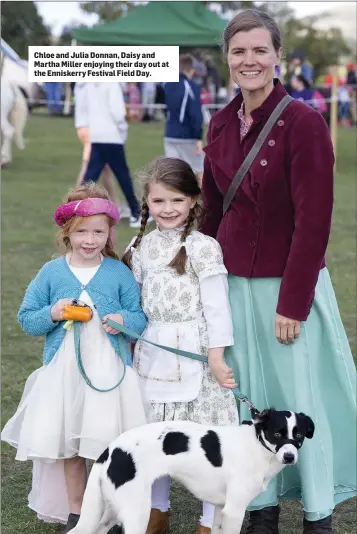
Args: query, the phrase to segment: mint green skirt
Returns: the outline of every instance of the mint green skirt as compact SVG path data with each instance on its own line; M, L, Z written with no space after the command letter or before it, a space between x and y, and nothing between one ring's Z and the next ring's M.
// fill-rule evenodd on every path
M287 466L251 504L248 510L254 510L278 504L279 498L301 500L307 520L315 521L331 514L336 504L356 495L356 370L340 315L328 271L325 267L320 273L316 288L314 302L307 321L301 324L301 335L293 345L280 345L275 337L275 317L281 278L243 278L229 275L230 300L233 317L235 345L226 349L226 359L238 379L240 390L252 400L259 410L269 407L306 413L315 422L315 434L311 440L305 440L296 466ZM239 403L240 421L250 418L250 413L245 403Z

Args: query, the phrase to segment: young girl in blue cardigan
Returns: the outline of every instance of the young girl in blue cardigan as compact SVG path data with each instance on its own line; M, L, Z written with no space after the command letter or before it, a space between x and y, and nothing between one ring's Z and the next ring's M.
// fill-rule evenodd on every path
M91 388L80 373L76 358L74 335L74 328L65 329L64 307L77 298L92 308L92 318L80 325L80 350L85 372L96 388L107 390L120 381L125 365L119 356L118 331L106 324L109 317L139 334L145 329L146 319L140 305L139 289L132 273L117 257L113 248L111 232L119 217L118 209L108 198L106 192L91 183L75 189L55 212L55 221L60 226L59 243L65 246L66 254L45 264L28 287L18 315L19 322L26 333L37 336L45 336L43 366L30 375L26 383L22 399L16 412L3 429L2 439L17 448L16 460L33 460L33 474L32 489L29 495L29 506L36 511L40 519L67 523L63 534L72 530L78 521L87 477L86 459L97 459L109 442L122 432L146 422L144 409L136 374L132 367L127 340L124 344L126 353L121 355L128 365L124 379L118 388L103 393Z

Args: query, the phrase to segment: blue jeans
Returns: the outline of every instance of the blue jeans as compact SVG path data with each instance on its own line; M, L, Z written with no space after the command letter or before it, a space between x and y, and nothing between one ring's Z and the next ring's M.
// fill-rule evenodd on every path
M130 208L132 216L136 218L140 216L140 205L135 195L131 176L126 161L124 145L112 143L92 143L90 158L83 182L92 181L97 182L104 167L107 163L116 177Z
M339 105L339 119L341 120L345 119L349 120L350 116L350 103L348 102L340 102Z

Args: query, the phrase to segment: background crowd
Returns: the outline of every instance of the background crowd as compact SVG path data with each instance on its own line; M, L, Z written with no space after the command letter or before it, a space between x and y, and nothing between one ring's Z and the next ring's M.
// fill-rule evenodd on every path
M314 74L314 70L303 50L297 50L292 52L284 69L279 69L276 74L281 80L292 97L306 102L312 107L323 114L329 123L331 101L332 75L329 69L317 80ZM216 110L228 103L239 91L239 87L231 82L225 84L212 56L204 54L199 50L195 50L191 53L194 59L194 73L192 81L199 86L201 104L209 112L208 118ZM151 121L164 119L166 115L164 83L142 82L121 83L128 114L128 121ZM355 63L349 62L341 69L338 78L338 120L340 125L347 127L356 125L357 87L357 72ZM44 83L44 88L48 101L49 112L54 115L61 115L64 109L65 89L65 84L54 82Z

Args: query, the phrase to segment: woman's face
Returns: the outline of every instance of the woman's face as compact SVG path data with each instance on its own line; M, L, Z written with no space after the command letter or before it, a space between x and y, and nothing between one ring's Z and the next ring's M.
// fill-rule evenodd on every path
M275 71L275 67L280 61L282 51L276 52L273 45L270 32L265 28L256 28L246 32L239 32L234 35L229 42L228 61L231 77L236 84L244 91L259 91L272 83Z

